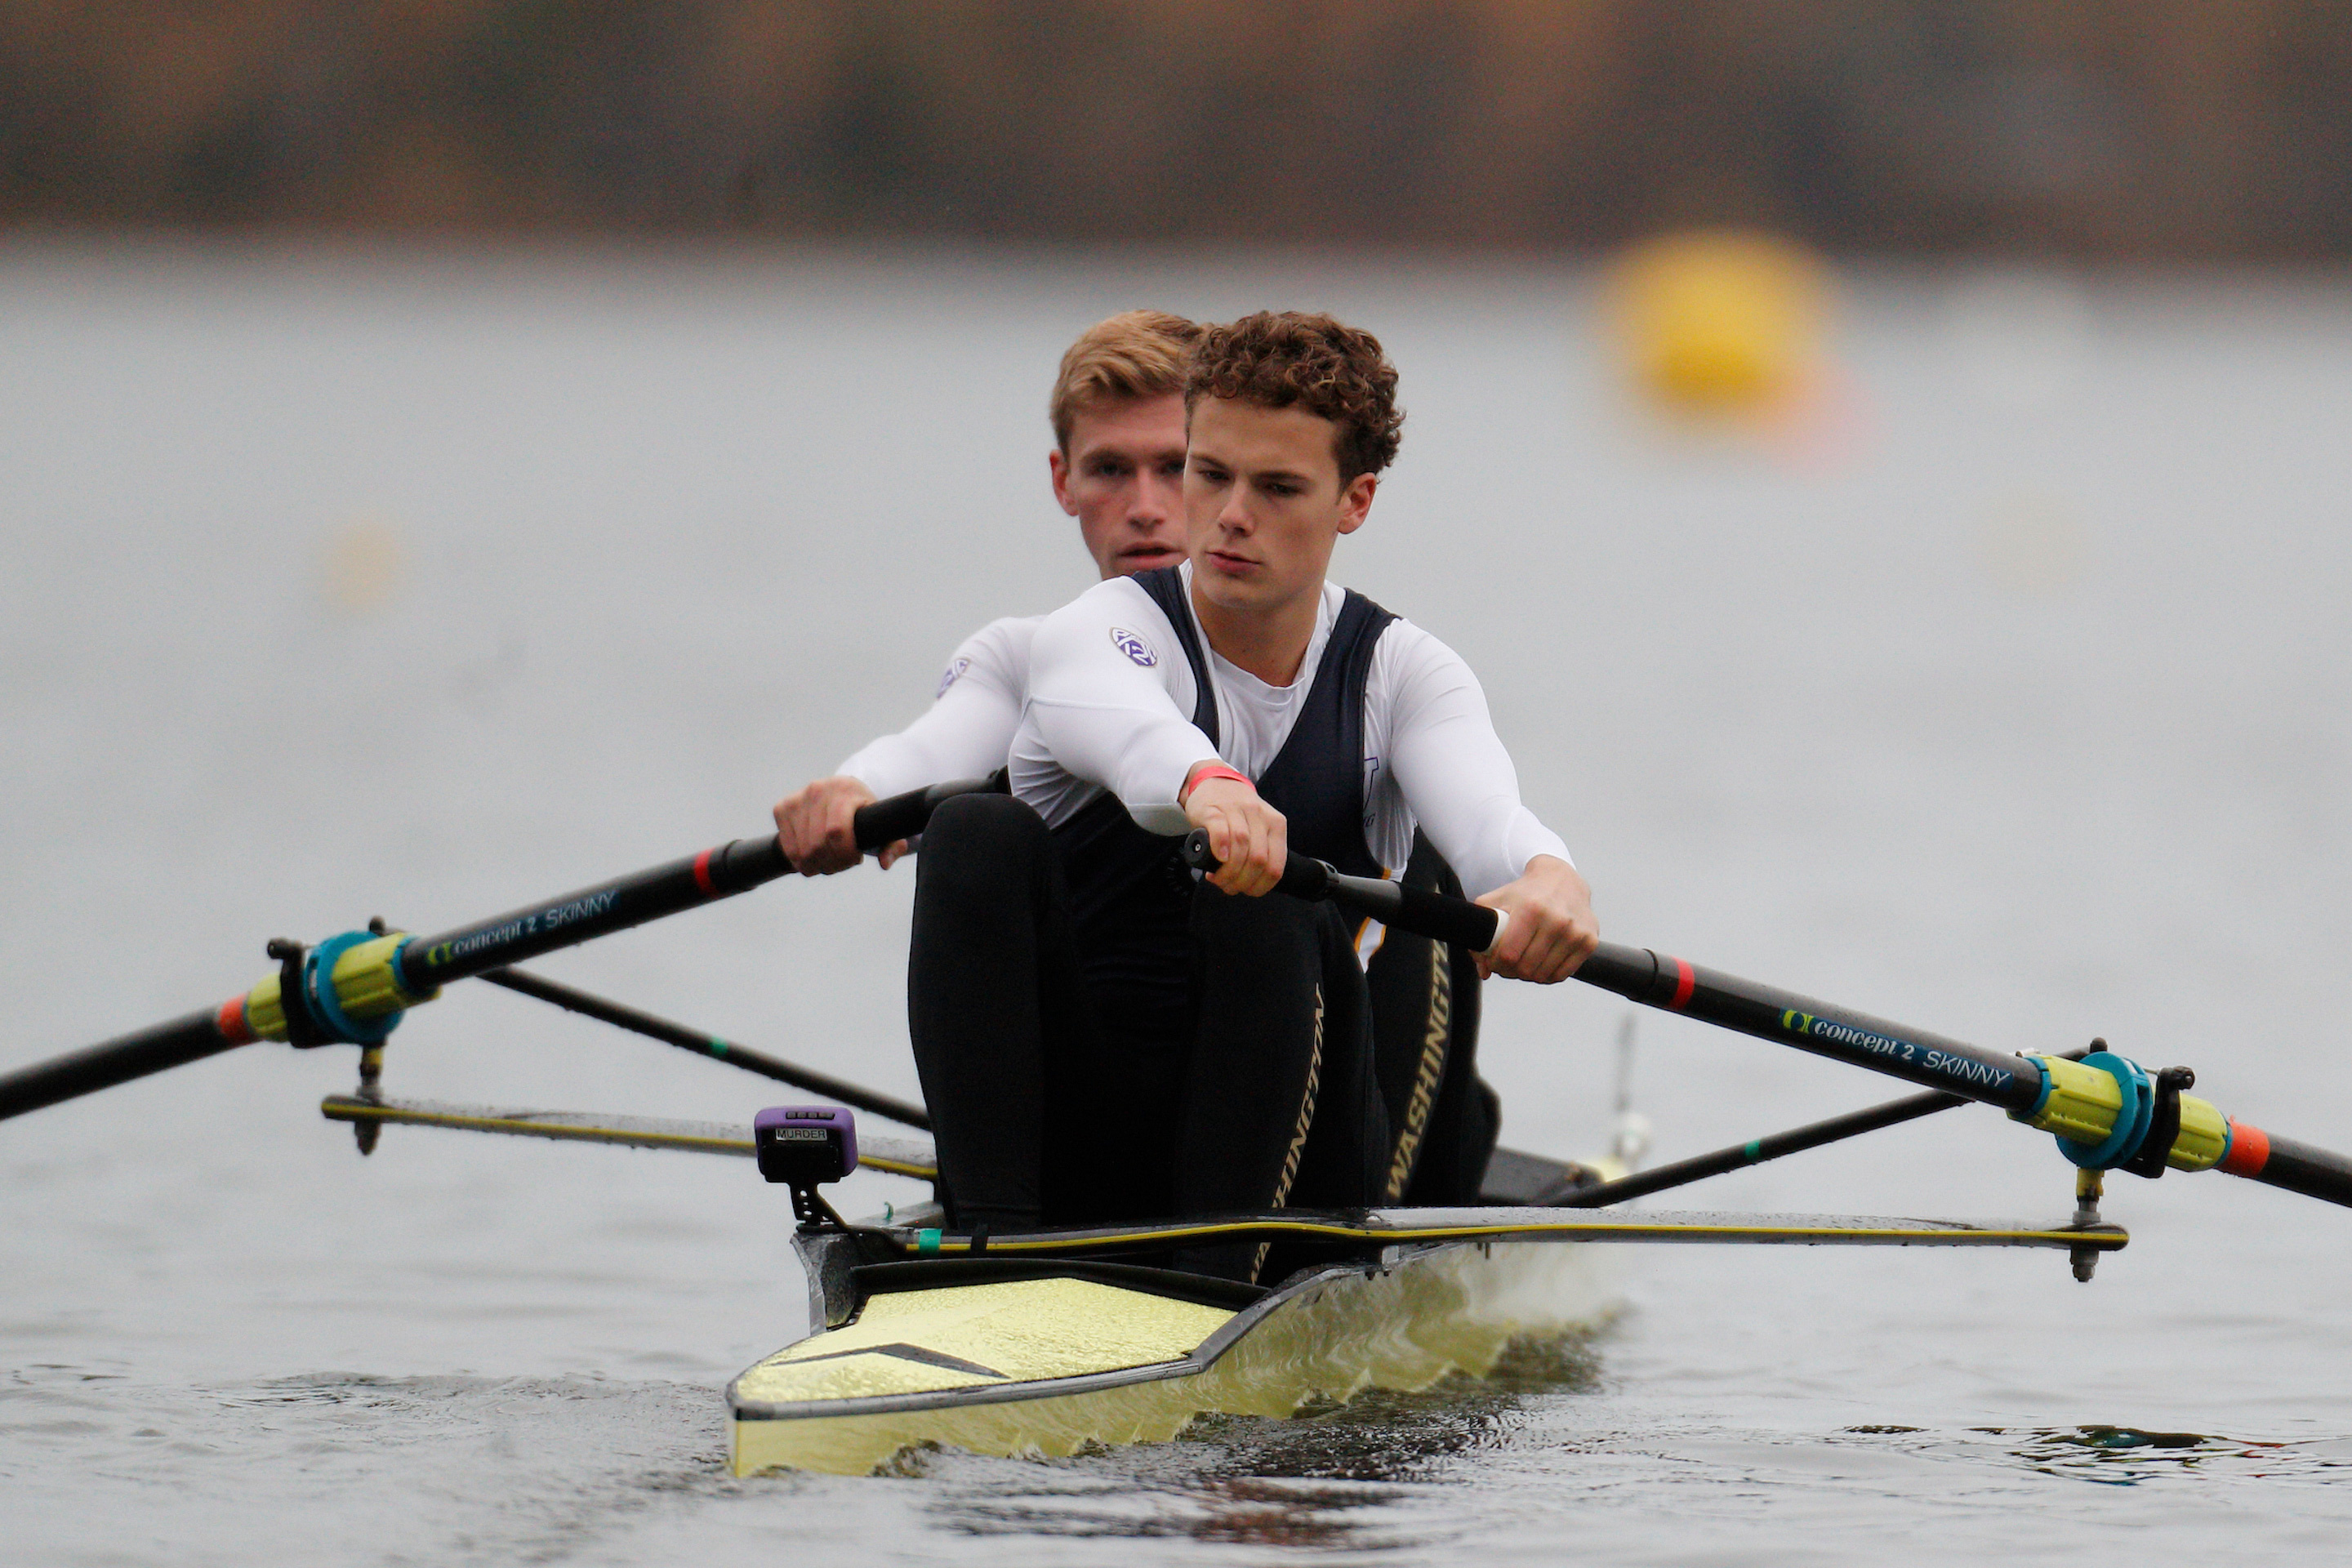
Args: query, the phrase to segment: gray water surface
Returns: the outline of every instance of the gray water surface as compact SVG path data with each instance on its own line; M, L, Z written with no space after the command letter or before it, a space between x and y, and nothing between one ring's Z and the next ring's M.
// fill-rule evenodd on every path
M1269 302L1335 308L1390 343L1411 412L1403 457L1339 574L1449 639L1479 669L1534 807L1567 836L1612 935L1998 1047L2055 1050L2102 1034L2151 1063L2188 1062L2225 1110L2321 1144L2352 1145L2342 1022L2352 996L2352 288L2338 280L1864 271L1844 280L1832 391L1789 426L1727 436L1672 427L1622 393L1583 268L1145 255L288 252L20 247L0 253L1 1068L226 997L264 973L263 941L391 920L445 926L759 829L770 801L918 709L964 630L1069 597L1088 571L1045 485L1044 392L1076 329L1137 302L1220 317ZM1623 1258L1627 1311L1592 1340L1528 1352L1501 1377L1286 1422L1208 1422L1179 1443L1045 1464L932 1454L877 1479L725 1477L723 1383L804 1327L785 1205L740 1163L391 1130L368 1161L314 1107L352 1082L351 1052L261 1046L0 1126L0 1557L28 1563L1294 1563L1318 1560L1728 1563L2335 1556L2352 1517L2352 1215L2221 1174L2114 1181L2109 1208L2137 1237L2086 1289L2046 1254L1654 1248ZM546 972L906 1095L902 972L909 875L866 872L761 893L542 962ZM494 990L459 987L395 1037L385 1087L419 1097L733 1120L789 1093ZM2044 1138L1969 1110L1692 1190L1685 1205L2058 1219L2071 1173ZM1653 1014L1642 1019L1638 1092L1672 1158L1886 1097L1855 1071ZM1516 1145L1572 1155L1606 1137L1614 998L1493 984L1482 1054ZM873 1208L907 1189L861 1177L844 1203Z

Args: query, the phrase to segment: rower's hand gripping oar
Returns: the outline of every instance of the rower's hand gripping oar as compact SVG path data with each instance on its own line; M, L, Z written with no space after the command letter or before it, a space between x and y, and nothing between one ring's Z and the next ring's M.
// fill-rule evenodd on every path
M2095 1198L2094 1173L2119 1168L2153 1179L2166 1169L2221 1171L2352 1207L2352 1158L2266 1132L2184 1092L2195 1080L2188 1068L2148 1069L2103 1048L2077 1061L2062 1056L1991 1051L1638 949L1603 942L1572 977L1633 1000L2004 1110L2015 1120L2055 1135L2062 1153L2087 1174L2082 1192ZM1277 889L1304 898L1328 900L1401 930L1486 952L1500 931L1500 911L1393 881L1347 876L1318 860L1293 853ZM1214 868L1204 832L1195 831L1183 843L1184 858L1197 869Z
M303 1046L381 1043L406 1009L436 996L441 986L749 890L793 870L773 836L744 839L432 937L350 931L309 949L283 941L269 944L280 971L224 1004L0 1076L0 1120L173 1068L260 1038ZM994 779L951 782L871 803L856 811L853 825L860 847L873 850L920 832L938 805L954 795L1002 788Z
M1310 901L1329 901L1396 928L1485 954L1493 952L1508 917L1502 911L1390 879L1360 877L1343 873L1321 859L1293 852L1289 854L1276 890ZM1216 870L1221 864L1210 848L1206 829L1194 829L1183 838L1180 852L1188 867L1205 873Z

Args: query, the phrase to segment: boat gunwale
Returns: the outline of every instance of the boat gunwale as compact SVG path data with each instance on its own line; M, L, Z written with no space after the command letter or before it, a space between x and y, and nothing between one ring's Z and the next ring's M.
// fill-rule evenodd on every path
M1092 1254L1163 1245L1255 1238L1349 1243L1385 1247L1475 1242L1519 1243L1615 1242L1819 1245L1964 1246L2119 1249L2129 1240L2124 1227L2108 1222L2049 1224L1826 1214L1761 1214L1727 1211L1658 1211L1615 1215L1529 1205L1328 1211L1297 1209L988 1237L975 1253L970 1237L899 1226L861 1227L912 1259L992 1258L1078 1261Z

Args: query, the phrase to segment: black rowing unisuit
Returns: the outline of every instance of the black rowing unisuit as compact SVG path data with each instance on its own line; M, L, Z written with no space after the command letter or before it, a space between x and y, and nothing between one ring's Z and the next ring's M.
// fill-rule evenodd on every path
M1108 790L1054 831L1069 889L1072 911L1089 973L1128 994L1155 994L1181 1005L1190 986L1184 934L1192 876L1176 856L1178 841L1139 826L1121 801ZM1255 784L1258 794L1285 816L1290 847L1355 875L1380 877L1384 870L1364 837L1363 710L1371 662L1380 637L1397 616L1360 594L1349 589L1289 736ZM1178 568L1168 566L1131 577L1166 615L1191 666L1197 693L1192 721L1215 747L1221 741L1215 691Z

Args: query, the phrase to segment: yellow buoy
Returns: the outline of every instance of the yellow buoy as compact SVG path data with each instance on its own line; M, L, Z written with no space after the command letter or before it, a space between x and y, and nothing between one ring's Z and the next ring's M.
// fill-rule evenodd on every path
M1674 412L1717 416L1768 413L1800 390L1822 359L1823 296L1822 265L1795 243L1765 234L1717 229L1667 236L1638 245L1618 262L1611 292L1618 332L1633 378L1644 393Z

